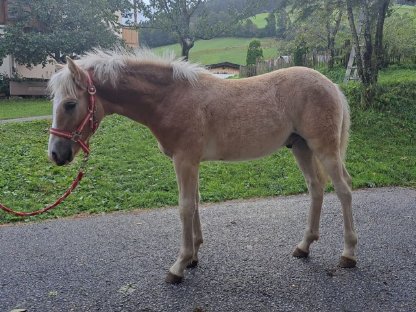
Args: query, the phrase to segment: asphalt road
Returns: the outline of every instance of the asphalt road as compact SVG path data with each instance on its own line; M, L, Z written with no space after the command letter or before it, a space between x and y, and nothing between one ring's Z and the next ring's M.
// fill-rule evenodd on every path
M307 216L309 200L307 195L229 202L202 206L201 213L205 242L200 251L200 267L187 271L183 284L170 286L164 282L165 274L177 255L180 233L180 227L177 209L163 209L55 220L40 223L20 224L0 227L0 311L10 312L14 309L26 309L30 311L271 311L416 311L416 190L400 188L383 188L354 191L354 214L359 236L358 265L356 269L342 269L336 267L342 248L342 222L340 205L333 193L325 196L320 240L314 244L309 260L291 258L291 252L302 236Z

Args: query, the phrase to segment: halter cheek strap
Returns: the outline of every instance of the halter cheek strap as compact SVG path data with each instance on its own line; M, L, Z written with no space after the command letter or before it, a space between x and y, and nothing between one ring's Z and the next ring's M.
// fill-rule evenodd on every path
M87 73L88 84L86 89L89 94L89 102L87 115L83 119L80 124L75 131L71 132L54 128L50 128L49 132L54 135L68 139L73 141L79 144L86 156L90 153L90 150L87 142L81 138L83 130L88 123L93 135L98 127L99 123L96 119L96 98L95 100L96 89L93 83L90 72Z

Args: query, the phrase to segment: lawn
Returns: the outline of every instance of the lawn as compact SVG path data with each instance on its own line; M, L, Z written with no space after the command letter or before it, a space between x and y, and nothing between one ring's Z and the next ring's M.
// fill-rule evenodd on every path
M50 101L43 99L18 99L8 100L0 99L0 119L8 119L24 117L37 116L44 116L52 114L52 104Z
M226 61L242 65L246 64L246 56L249 43L255 38L218 38L217 39L205 40L199 40L195 42L195 46L190 51L190 61L206 65L218 63ZM260 40L262 45L264 57L267 59L277 56L277 52L275 39L269 38L261 38ZM174 51L177 56L180 56L180 48L179 44L174 44L153 49L156 53L161 54L167 51Z

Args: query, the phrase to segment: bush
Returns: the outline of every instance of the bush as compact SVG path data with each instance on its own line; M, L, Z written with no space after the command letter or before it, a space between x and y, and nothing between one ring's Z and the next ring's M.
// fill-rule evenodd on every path
M9 96L10 94L10 86L9 88L10 82L10 78L6 75L0 74L0 96L5 95L5 96Z
M252 40L249 44L248 50L247 52L246 65L255 65L257 61L258 60L262 58L263 58L263 51L261 47L261 42L258 40Z
M395 115L412 122L416 123L416 101L414 100L416 97L416 81L403 81L401 82L394 82L382 83L378 85L376 92L374 103L372 108L377 110ZM355 109L361 109L361 101L362 87L361 83L351 82L349 84L341 86L345 95L348 99L350 106Z
M308 48L306 42L302 39L296 46L295 48L293 58L295 67L296 66L306 66L306 55L308 52Z

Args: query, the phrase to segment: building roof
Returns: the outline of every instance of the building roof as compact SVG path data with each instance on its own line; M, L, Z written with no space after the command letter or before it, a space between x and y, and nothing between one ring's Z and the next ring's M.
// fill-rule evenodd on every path
M241 65L229 62L221 62L223 63L211 64L206 66L207 68L212 69L226 67L235 69L239 69Z

